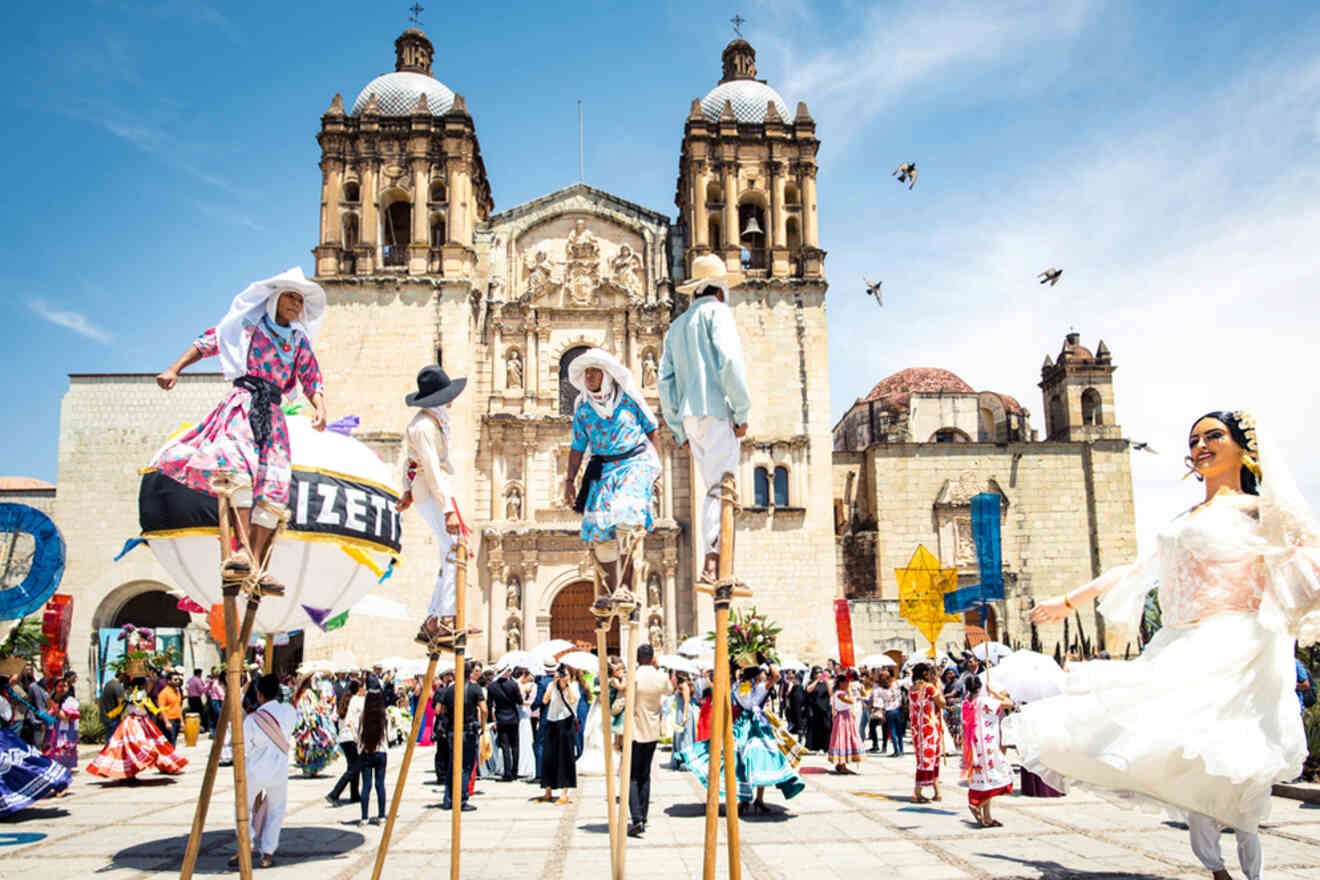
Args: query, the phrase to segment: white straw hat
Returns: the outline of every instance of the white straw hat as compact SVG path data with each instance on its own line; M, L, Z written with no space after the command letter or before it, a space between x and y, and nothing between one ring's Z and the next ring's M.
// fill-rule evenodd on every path
M723 258L713 254L697 257L693 262L691 278L677 287L678 292L688 293L706 286L718 286L727 294L729 287L729 275Z

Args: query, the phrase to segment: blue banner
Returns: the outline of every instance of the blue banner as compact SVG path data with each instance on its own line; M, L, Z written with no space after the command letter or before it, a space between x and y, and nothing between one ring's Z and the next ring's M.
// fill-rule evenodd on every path
M981 493L971 498L971 521L973 537L977 552L980 577L980 582L945 594L945 613L955 614L978 608L981 615L981 624L985 624L989 602L1004 599L1004 583L1002 569L1001 530L1000 524L1002 499L998 493Z

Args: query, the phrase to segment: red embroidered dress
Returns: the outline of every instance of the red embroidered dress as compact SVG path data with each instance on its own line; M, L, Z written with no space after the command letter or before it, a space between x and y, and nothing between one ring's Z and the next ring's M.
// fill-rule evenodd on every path
M920 785L938 782L942 747L942 728L941 715L935 703L936 687L928 682L922 682L913 686L910 695L910 718L916 761L916 783Z

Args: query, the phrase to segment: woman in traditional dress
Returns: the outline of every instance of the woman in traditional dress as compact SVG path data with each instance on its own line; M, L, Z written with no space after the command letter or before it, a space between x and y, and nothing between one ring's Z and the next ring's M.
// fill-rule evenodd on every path
M1012 768L1002 751L1000 743L1000 722L1002 714L1013 707L1012 702L993 693L983 686L979 677L973 676L966 681L964 698L961 704L961 728L963 732L963 770L969 784L968 798L969 808L981 827L998 827L1003 824L991 817L990 800L998 795L1012 793Z
M653 528L652 490L662 471L658 455L657 420L627 368L604 349L592 348L575 358L569 366L569 381L580 392L574 407L572 439L564 492L564 502L582 515L581 539L589 545L602 576L605 593L596 599L598 609L608 613L616 602L635 605L637 600L629 585L634 580L633 554L642 536ZM574 485L584 452L591 455L580 491Z
M769 810L764 801L765 788L776 786L789 800L806 788L796 772L796 767L804 753L780 720L766 711L765 707L770 691L778 680L778 670L772 667L769 676L759 666L743 669L732 696L733 725L737 798L752 813L765 813ZM696 742L682 753L682 764L696 775L704 788L710 767L710 740Z
M518 708L518 740L519 744L516 777L529 779L535 775L534 736L531 723L531 704L536 691L535 683L529 671L524 668L517 668L514 673L514 679L518 684L521 696L521 702Z
M67 679L60 679L54 684L50 703L50 712L57 720L46 744L46 756L68 768L72 772L76 772L78 760L79 727L80 713L78 700L73 696Z
M934 666L924 662L916 665L913 670L913 684L909 695L910 713L916 763L913 801L917 803L927 803L928 799L923 796L922 788L929 785L933 790L933 795L929 800L942 801L939 789L939 776L943 745L942 712L946 705L942 691L934 682Z
M289 435L280 400L299 384L315 410L311 427L323 431L326 420L321 373L310 343L325 313L325 294L319 285L305 279L299 267L253 284L237 296L220 324L204 332L167 370L156 376L158 385L167 391L175 387L180 371L203 358L219 355L223 376L235 386L201 424L172 439L158 454L151 465L175 482L213 496L212 480L219 472L231 473L238 487L233 496L235 528L242 541L238 549L222 548L224 573L232 577L246 576L261 560L281 518L287 514L292 473ZM268 574L262 584L278 586ZM242 548L245 542L254 556Z
M130 779L153 767L166 774L178 774L188 763L187 759L178 754L151 719L160 712L146 694L146 678L139 676L132 681L128 692L116 708L107 713L108 718L123 717L113 736L96 758L88 765L87 771L93 775L114 779Z
M1271 786L1296 776L1308 753L1295 695L1294 643L1311 644L1320 638L1320 529L1275 446L1249 413L1220 411L1201 416L1188 432L1188 473L1205 483L1205 498L1162 530L1156 551L1133 565L1119 566L1080 588L1042 603L1031 612L1035 623L1062 619L1083 603L1101 595L1100 612L1108 619L1135 629L1156 580L1164 625L1135 661L1073 662L1062 695L1032 703L1004 723L1024 763L1057 790L1079 783L1126 802L1153 805L1187 822L1197 858L1215 877L1228 877L1220 850L1220 831L1225 825L1237 831L1238 859L1249 880L1262 876L1262 854L1258 828L1269 814ZM1214 687L1188 686L1188 677L1216 682Z
M294 731L294 761L305 777L315 777L335 756L338 750L335 735L328 718L323 712L322 701L312 676L305 676L297 685L292 703L298 714L298 721Z
M675 692L672 709L674 731L672 749L671 769L679 770L684 769L684 752L696 742L696 730L697 710L693 703L692 686L687 673L678 672L678 686Z
M1239 860L1249 880L1261 877L1262 857L1258 825L1268 817L1272 785L1296 777L1308 752L1295 697L1294 641L1309 645L1320 638L1320 529L1279 454L1248 412L1214 411L1195 421L1189 434L1188 472L1204 482L1205 498L1172 522L1159 536L1157 550L1136 564L1115 568L1083 587L1041 603L1031 612L1034 623L1063 619L1084 602L1100 595L1099 611L1109 620L1136 629L1148 594L1157 580L1163 627L1134 661L1098 661L1070 664L1063 695L1034 702L1005 721L1005 737L1016 744L1023 762L1054 788L1065 790L1070 780L1127 802L1153 805L1188 822L1194 854L1216 878L1228 878L1219 846L1220 829L1236 828ZM1197 680L1216 683L1212 688L1189 685L1190 670Z
M542 724L547 726L542 762L542 783L546 792L537 800L548 803L568 804L568 789L577 787L575 744L576 705L581 697L579 689L568 669L553 661L546 664L547 672L554 675L554 679L546 688L542 700ZM555 798L554 789L562 789L562 796Z
M856 775L858 771L847 767L849 763L862 763L864 749L854 711L857 700L845 674L835 677L833 696L833 722L828 753L828 759L835 767L836 772L842 775Z
M65 791L70 782L70 770L62 764L53 761L19 737L10 726L14 716L8 677L0 676L0 816L21 810L38 800L59 795Z

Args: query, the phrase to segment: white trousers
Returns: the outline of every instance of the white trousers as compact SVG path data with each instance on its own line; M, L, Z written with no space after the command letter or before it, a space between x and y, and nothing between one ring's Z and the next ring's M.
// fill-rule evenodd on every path
M255 851L266 854L274 854L278 849L280 833L287 806L288 778L286 774L283 778L264 780L248 779L249 815L252 845ZM266 801L263 810L263 824L258 828L256 805L257 795L264 792Z
M733 426L728 418L687 416L683 418L683 425L696 466L708 490L718 485L725 473L737 475L741 456L739 439L733 434ZM721 503L715 494L707 494L702 507L702 533L708 552L717 552L720 532Z
M1205 868L1213 872L1225 869L1220 844L1222 823L1200 813L1189 813L1188 820L1192 850ZM1242 870L1248 880L1258 880L1262 877L1263 857L1259 833L1235 831L1239 863Z
M451 617L456 615L456 572L457 558L456 551L457 535L449 533L445 527L445 513L434 499L428 499L416 505L417 510L435 534L441 553L441 560L427 612L427 616Z

